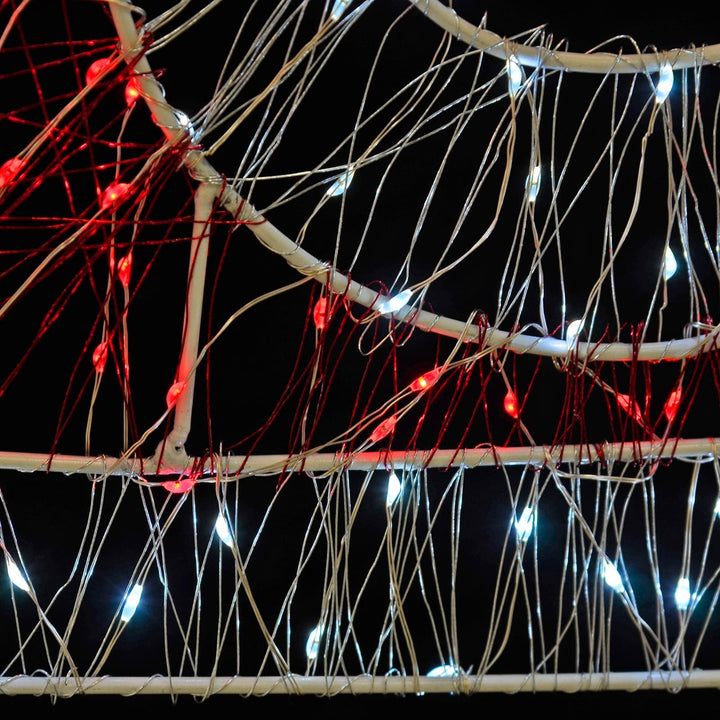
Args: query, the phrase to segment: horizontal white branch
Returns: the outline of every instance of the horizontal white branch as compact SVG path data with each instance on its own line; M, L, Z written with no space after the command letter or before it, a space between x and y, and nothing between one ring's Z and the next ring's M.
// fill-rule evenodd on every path
M313 453L290 456L284 454L223 457L219 468L208 461L204 469L205 475L224 474L246 476L275 476L284 472L329 472L343 468L360 471L392 468L397 470L427 468L490 467L506 465L533 465L576 466L599 462L626 462L680 458L709 459L720 455L720 438L671 439L663 441L631 442L588 445L495 447L402 451L375 451L343 456L333 453ZM188 457L184 467L171 466L158 468L153 459L144 460L106 456L84 456L0 451L0 470L47 473L86 474L98 477L119 476L147 476L177 473L198 467L198 458Z
M50 695L68 698L78 695L180 695L209 696L221 694L270 695L306 695L323 696L344 694L369 695L429 693L444 694L546 692L673 690L705 688L720 688L720 670L695 670L691 672L614 672L590 674L569 673L547 674L514 674L475 676L458 675L450 677L400 676L315 677L299 675L255 677L117 677L108 676L82 678L79 683L71 677L0 677L0 695Z

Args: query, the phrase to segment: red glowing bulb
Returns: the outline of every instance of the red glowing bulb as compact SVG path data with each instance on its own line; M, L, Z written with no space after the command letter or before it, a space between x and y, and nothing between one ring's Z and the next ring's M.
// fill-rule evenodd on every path
M642 415L637 401L631 402L630 396L626 394L617 394L617 401L619 406L636 420L642 423Z
M370 437L370 442L375 443L387 437L395 428L397 422L397 418L394 414L382 422L376 427Z
M672 422L679 408L682 397L682 389L679 388L670 393L664 407L664 413L669 423Z
M184 381L180 381L173 384L168 391L166 397L166 402L168 410L172 409L175 405L180 395L182 394L186 387L186 383Z
M108 353L108 343L104 341L99 344L95 349L92 356L92 361L97 374L102 374L106 364Z
M111 64L111 60L108 58L102 58L95 61L89 66L85 77L86 85L92 84L99 75Z
M120 259L117 266L118 277L123 287L127 288L129 286L132 264L132 250L127 255Z
M175 494L181 494L189 491L195 486L195 479L191 478L182 478L182 479L167 481L162 483L162 486L169 492Z
M519 412L517 400L516 395L509 389L504 399L504 408L507 413L512 417L516 419L519 417Z
M141 96L141 92L139 84L136 78L131 78L126 85L125 92L125 96L126 102L128 106L132 106Z
M16 156L5 161L0 167L0 188L9 186L15 179L22 169L26 162Z
M316 303L313 310L313 319L317 329L320 330L324 330L327 312L327 302L326 298L322 297Z
M114 183L107 187L102 197L101 204L103 209L109 209L125 197L128 193L131 187L129 183Z
M419 377L410 385L410 389L417 392L423 391L434 385L440 375L441 371L438 367Z

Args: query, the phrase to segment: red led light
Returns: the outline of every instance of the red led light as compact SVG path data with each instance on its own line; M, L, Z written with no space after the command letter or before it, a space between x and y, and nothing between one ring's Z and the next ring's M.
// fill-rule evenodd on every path
M132 266L132 252L129 252L127 255L120 259L117 266L117 271L118 277L123 287L127 288L129 284Z
M397 417L393 415L382 422L376 427L370 437L370 441L373 443L380 441L389 435L395 428L397 421Z
M0 188L9 186L16 178L25 164L26 162L16 156L5 161L0 167Z
M97 374L102 374L106 364L108 353L108 346L107 342L101 342L95 349L92 356L93 365Z
M92 84L99 75L111 64L111 60L108 58L102 58L95 61L89 66L85 77L86 85Z
M108 186L103 194L101 204L103 209L109 209L125 197L128 193L131 186L127 183L114 183Z
M180 479L163 482L162 485L168 492L175 494L182 494L191 490L194 486L196 481L192 478L182 478Z
M141 96L141 92L139 84L136 78L131 78L126 85L125 92L125 96L126 102L128 106L132 106Z
M678 387L675 391L671 392L664 406L664 413L669 423L672 422L679 408L682 397L682 389Z
M504 408L507 413L512 417L516 419L519 417L519 411L518 406L517 399L514 393L509 389L504 399Z
M441 372L438 367L419 377L410 385L410 389L417 392L423 391L435 384Z
M185 389L186 383L181 381L173 384L168 391L166 397L166 402L168 410L172 409L175 405L179 397Z
M637 401L631 402L630 396L626 394L617 394L617 401L619 406L626 412L639 422L642 422L642 415Z
M320 330L324 329L327 313L327 302L326 298L320 298L316 303L313 310L313 319L317 329Z

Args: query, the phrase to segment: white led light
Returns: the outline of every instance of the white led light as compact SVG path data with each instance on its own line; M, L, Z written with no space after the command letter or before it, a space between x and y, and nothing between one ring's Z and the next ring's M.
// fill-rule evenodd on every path
M507 61L506 66L506 70L508 78L508 88L511 95L515 96L522 85L523 81L523 75L521 67L514 56L511 56Z
M323 632L323 626L318 626L311 631L307 639L306 646L306 655L311 661L317 657Z
M659 104L665 101L671 91L673 84L673 73L671 65L666 62L661 66L658 82L655 89L656 101Z
M665 251L663 265L663 276L666 281L670 279L674 275L677 270L677 262L672 250L668 247Z
M689 580L686 578L680 578L675 593L675 600L677 607L681 610L685 610L689 606L691 598L689 584Z
M390 474L388 481L388 485L386 499L386 503L387 507L391 507L394 503L401 491L402 487L402 483L394 472Z
M140 601L143 589L142 584L135 584L127 597L122 611L121 618L121 622L128 622L134 614Z
M539 190L541 178L541 165L536 165L532 170L527 180L528 200L530 203L534 203L537 197Z
M566 339L568 343L573 343L576 339L582 329L583 325L583 321L578 319L573 321L568 324L566 332Z
M379 313L384 315L393 313L404 307L412 294L412 290L405 290L395 296L390 298L379 305L378 310Z
M333 8L330 14L330 20L335 21L339 20L344 13L347 8L350 4L352 0L336 0L334 4Z
M623 588L623 584L621 576L616 567L609 559L605 558L603 561L602 570L603 577L606 583L613 589L620 592Z
M232 546L233 542L231 533L227 522L225 518L222 514L219 514L215 524L215 530L222 542L228 546Z
M30 588L25 578L16 564L11 558L7 558L7 569L8 575L13 584L20 589L26 592L30 592Z
M330 187L327 191L327 196L332 197L342 195L347 189L352 181L355 171L349 170L338 178Z
M533 531L534 523L534 516L532 508L525 508L522 513L519 519L515 520L515 526L518 537L521 542L527 541Z

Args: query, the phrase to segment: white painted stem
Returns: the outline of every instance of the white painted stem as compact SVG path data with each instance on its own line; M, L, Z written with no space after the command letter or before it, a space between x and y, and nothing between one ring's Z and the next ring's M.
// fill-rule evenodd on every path
M79 686L72 678L15 676L0 678L0 695L52 695L66 698L78 695L190 695L202 697L217 695L303 695L328 696L344 694L371 695L431 693L450 694L544 692L675 690L698 688L720 688L720 670L694 670L690 672L611 672L603 673L511 674L476 676L462 674L452 677L404 676L375 676L333 677L296 675L251 677L116 677L108 676L84 678Z

